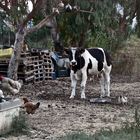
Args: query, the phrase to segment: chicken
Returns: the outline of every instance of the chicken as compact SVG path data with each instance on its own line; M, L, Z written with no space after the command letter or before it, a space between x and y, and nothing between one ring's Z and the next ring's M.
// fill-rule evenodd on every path
M8 91L13 94L15 94L19 93L19 92L21 88L23 83L21 82L23 81L15 81L7 77L2 77L4 76L0 75L0 79L1 83L3 89Z
M123 104L123 105L128 103L128 101L127 97L123 96L119 96L118 98L118 102L119 104Z
M60 3L59 2L58 7L63 8L64 8L64 4L61 0Z
M24 104L22 107L23 108L25 108L27 113L30 114L34 114L37 108L39 108L40 104L40 102L39 102L35 104L31 102L26 98L23 98Z

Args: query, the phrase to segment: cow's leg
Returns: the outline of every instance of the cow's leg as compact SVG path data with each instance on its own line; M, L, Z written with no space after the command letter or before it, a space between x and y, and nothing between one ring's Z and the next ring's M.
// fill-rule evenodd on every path
M87 80L87 75L86 71L82 73L82 77L81 86L81 99L85 99L86 98L85 93L85 87Z
M74 75L71 74L71 86L72 90L70 98L74 98L75 94L77 81L74 76Z
M101 73L100 79L101 91L100 98L101 96L101 98L105 96L105 80L104 73Z
M105 74L105 96L111 97L110 96L110 72L105 72L104 76Z

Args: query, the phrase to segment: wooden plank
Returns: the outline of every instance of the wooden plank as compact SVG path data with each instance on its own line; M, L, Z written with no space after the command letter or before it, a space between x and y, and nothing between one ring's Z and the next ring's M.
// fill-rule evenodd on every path
M30 71L24 72L18 72L18 74L25 75L29 75L34 73L34 70Z

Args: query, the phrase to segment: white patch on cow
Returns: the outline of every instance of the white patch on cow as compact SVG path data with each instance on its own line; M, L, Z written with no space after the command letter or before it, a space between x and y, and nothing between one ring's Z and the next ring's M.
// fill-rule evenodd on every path
M88 71L90 75L91 74L95 74L95 75L99 73L98 68L98 62L86 49L85 52L80 56L84 56L83 57L85 60L85 67L84 65L85 69L86 69L88 65L88 64L91 59L92 66L92 67L93 68ZM90 60L89 60L89 59L90 59Z
M104 84L105 88L104 86L105 90L105 96L108 96L109 98L110 94L110 73L112 68L112 64L111 66L106 67L104 71L104 75L105 79Z
M71 48L72 53L72 57L73 59L71 61L71 66L73 62L77 63L75 58L76 48Z
M74 72L72 70L70 75L71 79L71 86L72 90L70 98L74 98L76 89L77 80L75 79Z
M81 80L82 78L82 74L81 70L78 70L74 75L75 79L77 80Z
M85 87L87 80L87 71L85 70L82 71L82 75L81 88L81 99L85 99L86 98L85 93Z

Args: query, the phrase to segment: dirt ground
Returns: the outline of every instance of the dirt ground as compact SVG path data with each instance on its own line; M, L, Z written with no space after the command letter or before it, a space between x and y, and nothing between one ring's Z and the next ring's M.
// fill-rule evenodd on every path
M28 121L31 128L30 133L32 134L29 136L24 135L17 137L11 137L5 139L8 140L44 140L42 139L51 140L56 140L60 137L69 133L80 131L84 132L88 134L93 134L98 131L102 129L109 129L109 128L113 129L118 128L127 122L131 122L134 121L134 111L135 107L140 101L140 81L132 81L130 77L115 76L111 78L111 96L114 97L121 95L127 96L129 101L127 105L105 104L94 104L89 102L89 99L99 96L100 90L99 81L95 80L96 81L87 81L86 94L87 100L80 100L80 88L79 83L77 89L77 94L75 99L69 99L71 89L70 86L70 78L62 78L55 80L49 80L44 82L33 84L24 85L21 90L20 95L17 95L17 97L26 96L34 102L40 102L41 104L39 109L32 115L27 115Z

